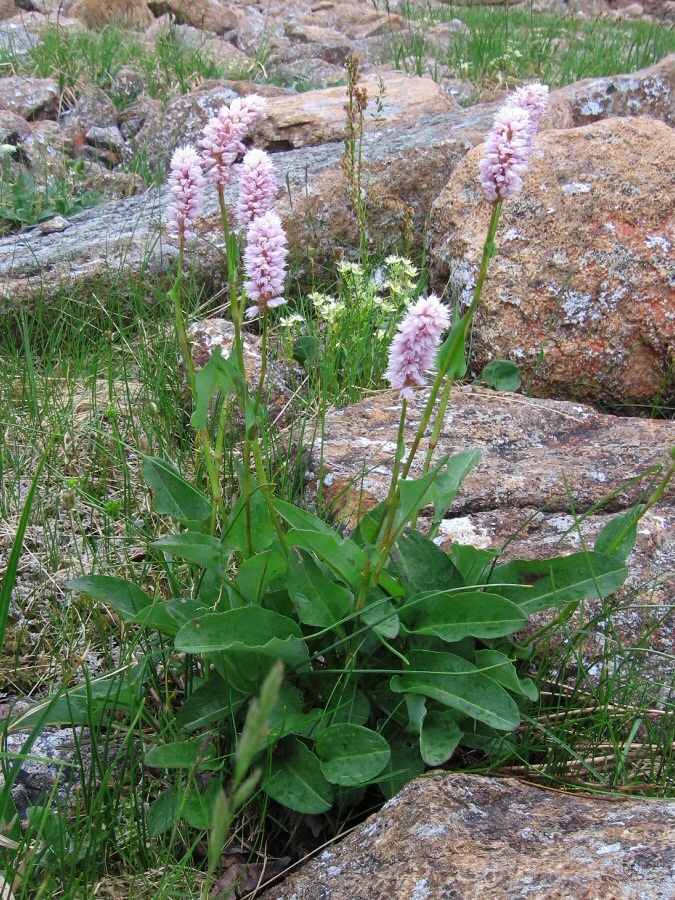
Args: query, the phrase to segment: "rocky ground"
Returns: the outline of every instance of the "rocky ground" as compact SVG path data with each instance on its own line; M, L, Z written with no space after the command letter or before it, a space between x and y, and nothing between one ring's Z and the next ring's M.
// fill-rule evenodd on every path
M609 514L626 508L638 498L639 486L621 492L622 483L666 459L675 439L673 421L609 415L604 411L672 410L675 343L675 55L631 75L586 80L555 92L521 197L504 211L499 246L474 333L474 375L494 355L508 356L522 366L527 392L517 395L496 393L477 385L458 388L443 426L441 453L479 446L484 457L442 527L441 541L464 540L491 549L520 532L508 552L534 558L593 539ZM344 55L356 49L373 99L381 76L387 87L379 120L367 118L365 153L372 230L393 246L406 228L416 248L427 245L434 289L459 298L473 287L485 215L475 172L481 144L503 95L475 97L474 87L457 80L438 83L376 67L390 30L407 26L397 5L329 0L244 4L202 0L108 0L0 0L0 39L24 48L56 16L62 28L98 27L115 19L150 37L172 23L184 40L208 47L252 79L260 65L273 65L288 84L328 85L344 77ZM111 201L69 218L55 217L26 233L0 238L0 287L3 307L30 306L37 290L54 293L67 281L72 290L107 272L167 269L178 253L162 227L166 193L145 193L142 180L124 169L141 147L154 157L197 135L207 118L238 94L255 89L269 97L269 116L253 140L271 151L290 194L281 204L295 246L314 246L316 261L330 261L340 249L358 242L341 168L343 87L303 92L230 80L204 84L166 104L141 93L133 69L116 75L131 100L121 114L103 91L87 86L65 97L56 78L28 79L13 75L0 79L0 143L16 146L20 160L58 176L66 173L66 159L87 164L87 186L105 193ZM443 897L461 879L463 896L511 897L552 898L596 896L597 890L578 880L590 872L608 897L671 897L672 803L616 804L546 794L515 784L459 778L418 782L337 850L331 850L272 897ZM626 656L645 659L642 681L658 715L671 708L675 630L675 495L671 488L643 521L630 563L631 580L608 611ZM317 450L310 468L345 519L383 497L399 410L396 396L384 393L329 416L320 471ZM532 7L562 14L675 19L675 4L669 0L533 0ZM201 219L198 267L207 283L218 286L220 249L212 240L219 213L212 194ZM596 620L582 641L584 670L600 674L608 640L605 619ZM202 348L231 338L212 323L196 329ZM571 508L581 515L616 488L612 509L594 510L577 530ZM279 381L278 408L288 417L292 391ZM260 361L253 338L246 354L254 373ZM7 554L12 534L0 531L0 551ZM37 753L57 754L49 740ZM510 860L528 860L518 872ZM65 573L48 573L60 584Z

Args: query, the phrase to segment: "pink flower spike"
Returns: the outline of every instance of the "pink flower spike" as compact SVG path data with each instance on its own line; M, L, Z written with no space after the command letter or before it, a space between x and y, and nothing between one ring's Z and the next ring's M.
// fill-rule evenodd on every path
M536 132L540 118L545 114L548 108L549 98L549 90L548 86L538 83L533 84L529 84L519 87L510 101L510 105L525 109L529 112L531 119L533 133Z
M479 165L481 182L489 201L493 203L513 197L522 185L522 177L528 167L530 150L532 145L532 121L529 112L525 109L508 104L497 113L493 128L486 140L484 156Z
M168 211L168 233L182 242L186 242L195 238L194 226L196 222L199 207L205 184L201 163L201 159L193 147L185 146L175 149L170 164L170 174L167 182L174 200Z
M227 107L223 107L217 116L210 119L204 128L202 139L197 142L203 152L205 169L218 188L222 190L232 179L232 167L238 156L246 150L240 139L240 131L233 126Z
M240 138L244 137L249 130L257 125L262 118L266 107L266 100L262 97L256 94L252 94L245 97L234 99L230 105L229 112L230 118L234 128L238 131Z
M447 309L440 301L436 295L432 294L426 298L421 298L409 308L390 346L389 364L384 376L392 388L400 390L400 398L413 399L413 385L423 386L425 382L424 372L432 366L442 333L449 327L450 317Z
M264 316L268 309L282 305L285 301L283 296L287 250L287 239L278 215L273 212L268 212L253 220L247 231L247 245L244 251L244 267L248 279L244 285L247 295L253 303L245 312L248 319L261 312Z
M241 176L241 181L237 213L238 222L241 227L246 227L256 218L263 215L270 209L278 188L278 184L273 162L266 152L258 149L251 149L244 158Z

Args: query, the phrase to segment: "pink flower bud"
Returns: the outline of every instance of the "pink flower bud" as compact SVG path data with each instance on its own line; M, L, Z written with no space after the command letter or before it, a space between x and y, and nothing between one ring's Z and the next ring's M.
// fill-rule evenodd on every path
M390 346L389 364L384 376L393 388L399 390L402 398L411 399L413 395L412 386L425 384L424 372L432 366L442 333L448 328L450 321L448 310L440 301L436 295L432 294L426 298L421 298L409 308Z
M192 146L178 147L174 152L170 164L169 187L174 200L168 211L168 233L185 243L195 237L194 228L205 183L201 165L201 159Z
M232 167L238 156L247 151L242 141L247 133L262 117L266 103L262 97L254 94L243 98L235 98L229 106L222 107L217 116L211 118L204 127L203 136L198 143L203 152L205 169L218 188L222 190L232 179Z
M281 305L286 302L283 296L287 250L287 239L278 215L273 212L268 212L252 221L247 230L247 245L244 251L244 267L248 279L244 285L247 296L255 303L246 309L246 317L251 318L259 313L266 314L267 310Z

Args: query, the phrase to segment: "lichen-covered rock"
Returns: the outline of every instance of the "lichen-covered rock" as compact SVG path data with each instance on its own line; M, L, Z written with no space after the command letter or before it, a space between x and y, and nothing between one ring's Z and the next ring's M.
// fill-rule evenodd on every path
M241 11L236 3L226 3L221 0L149 0L148 6L158 15L168 11L174 16L177 23L189 25L218 34L222 34L237 27Z
M675 126L675 54L671 54L657 64L634 73L586 79L557 90L553 95L566 99L571 106L574 125L585 125L604 118L647 115L660 119L669 125Z
M144 28L152 24L154 18L145 0L90 0L77 0L67 6L69 15L81 19L88 27L96 29L111 25L123 25L129 27Z
M55 118L58 108L60 94L58 84L54 79L44 78L31 78L19 76L10 76L5 78L0 78L0 109L10 111L28 120Z
M671 800L626 800L622 798L598 798L539 789L512 779L483 778L478 776L439 774L410 782L401 793L337 844L329 847L285 881L263 893L266 900L437 900L441 898L508 900L527 897L536 900L592 900L599 897L626 900L667 900L675 895L675 874L671 865L675 851L675 802Z
M535 395L569 396L616 404L650 404L659 396L667 403L675 391L667 379L675 351L675 137L671 128L658 121L644 118L611 119L576 129L540 134L523 189L513 200L505 202L497 238L499 252L491 263L474 327L472 366L478 372L490 359L509 357L521 367L527 384ZM440 292L448 285L464 305L472 294L491 209L486 202L477 176L482 147L468 153L433 206L429 228L433 286Z

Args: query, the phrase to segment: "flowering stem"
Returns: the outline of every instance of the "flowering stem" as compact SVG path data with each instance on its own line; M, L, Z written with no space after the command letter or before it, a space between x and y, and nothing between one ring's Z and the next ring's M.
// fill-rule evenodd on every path
M233 322L235 337L235 350L241 373L245 377L243 353L243 346L241 336L241 313L237 290L237 271L233 238L229 228L227 210L225 202L223 187L218 185L218 197L226 249L229 293L231 309L231 317Z
M398 490L398 485L401 462L405 453L405 424L407 408L407 400L403 398L397 438L397 444L389 491L382 511L375 538L377 542L383 526L386 522L384 536L378 544L380 550L374 574L374 582L376 583L391 551L391 540L397 506L396 501Z
M288 555L289 549L285 534L275 510L262 456L259 441L257 435L250 443L250 448L252 452L258 480L261 489L268 509L269 514L281 546L285 554Z
M182 309L182 280L184 245L184 239L181 238L179 252L179 269L176 281L171 292L173 298L176 330L183 358L185 362L188 384L194 404L197 400L196 379L192 355L187 335ZM218 512L225 518L226 514L222 501L222 490L217 468L207 431L200 429L197 432L197 439L200 446L207 471L212 498L211 527L211 533L215 535Z
M495 252L494 240L497 229L502 206L501 200L494 204L485 242L478 276L471 304L462 318L455 334L452 347L445 357L447 361L446 366L438 372L402 473L402 477L407 477L422 439L427 428L442 384L450 365L465 346L467 333L480 299L489 263ZM435 418L435 425L431 436L422 474L427 472L440 435L448 402L454 382L451 378L447 378L439 406Z

